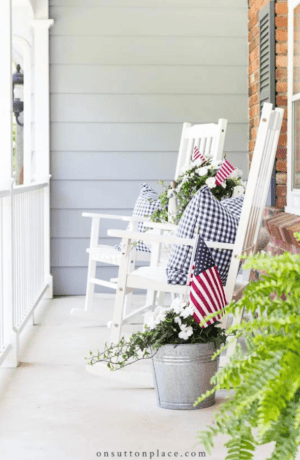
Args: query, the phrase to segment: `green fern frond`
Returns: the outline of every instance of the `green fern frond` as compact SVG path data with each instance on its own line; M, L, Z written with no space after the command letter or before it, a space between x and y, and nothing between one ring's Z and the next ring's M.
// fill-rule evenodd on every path
M255 441L250 430L247 429L246 433L243 432L238 434L225 444L228 450L225 460L250 460L254 458L255 445L256 445Z

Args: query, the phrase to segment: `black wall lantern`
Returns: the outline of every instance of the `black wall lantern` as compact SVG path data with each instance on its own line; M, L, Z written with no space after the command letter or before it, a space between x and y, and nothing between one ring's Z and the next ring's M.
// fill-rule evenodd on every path
M23 112L24 108L23 97L23 90L24 78L23 73L20 72L21 68L22 67L18 64L16 67L17 71L13 74L13 112L15 116L16 120L18 124L19 125L23 127L23 125L19 120L19 115Z

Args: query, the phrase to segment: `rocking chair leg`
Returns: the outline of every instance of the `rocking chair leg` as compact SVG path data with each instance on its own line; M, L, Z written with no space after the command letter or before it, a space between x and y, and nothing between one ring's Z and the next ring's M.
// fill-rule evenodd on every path
M113 319L112 324L112 328L110 340L110 343L116 343L120 340L122 324L123 316L123 307L125 299L125 293L123 289L124 288L118 288L117 294L116 295L114 311Z
M95 285L90 280L96 276L96 261L92 260L89 261L88 271L87 288L86 292L85 305L84 309L85 311L89 311L93 310L93 305L94 295Z

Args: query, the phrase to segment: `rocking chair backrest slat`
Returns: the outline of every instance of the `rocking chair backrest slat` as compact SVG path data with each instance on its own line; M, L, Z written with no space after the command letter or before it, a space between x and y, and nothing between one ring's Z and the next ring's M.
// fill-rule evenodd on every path
M255 253L257 248L257 241L262 218L263 211L266 204L267 195L276 153L283 115L283 109L278 109L272 110L272 104L264 103L254 151L241 216L229 271L227 284L225 289L226 291L227 300L230 301L233 294L235 281L237 276L240 260L236 257L242 254L246 254Z
M227 120L221 118L217 124L212 123L206 124L198 124L193 126L189 123L184 123L183 128L179 151L178 159L175 176L175 181L180 174L181 169L188 166L192 159L195 145L197 147L202 155L208 155L212 156L214 160L223 160L223 151L227 125Z

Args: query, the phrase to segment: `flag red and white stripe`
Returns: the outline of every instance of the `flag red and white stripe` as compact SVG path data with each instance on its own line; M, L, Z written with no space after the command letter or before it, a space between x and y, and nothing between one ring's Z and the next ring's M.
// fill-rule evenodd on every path
M228 160L224 160L218 172L215 177L216 183L218 185L220 185L235 169Z
M199 159L203 162L205 162L206 161L203 155L202 155L196 145L194 148L193 156L192 160L195 161Z
M223 309L227 303L223 286L218 270L213 260L209 249L201 238L199 238L195 258L195 262L191 276L190 283L190 301L195 308L194 318L198 324L207 316ZM214 317L206 321L205 326L206 327L221 319L221 315L219 314Z

